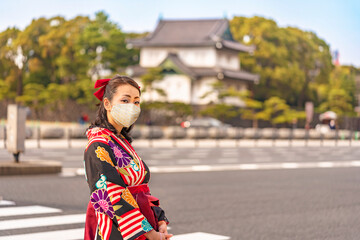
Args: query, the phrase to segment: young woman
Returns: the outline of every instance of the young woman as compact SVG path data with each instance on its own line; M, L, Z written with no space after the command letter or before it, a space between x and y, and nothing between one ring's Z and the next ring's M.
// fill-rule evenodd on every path
M149 168L136 153L130 144L131 140L129 132L140 113L140 89L137 83L129 77L116 75L114 78L97 80L94 88L101 88L94 94L101 102L98 109L96 118L87 131L88 143L85 150L84 156L86 175L91 194L86 216L85 231L85 240L104 240L137 239L162 240L169 239L172 235L167 232L168 221L163 211L159 206L159 200L151 195L147 184L150 178Z

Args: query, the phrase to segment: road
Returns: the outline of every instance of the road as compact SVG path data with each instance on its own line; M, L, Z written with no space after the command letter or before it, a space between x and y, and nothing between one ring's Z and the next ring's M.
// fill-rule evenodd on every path
M220 170L213 171L210 167L198 171L193 168L183 172L153 172L150 186L152 194L158 197L170 220L171 232L179 236L183 234L199 232L229 237L209 237L205 239L303 239L358 239L360 235L360 171L359 165L336 165L340 163L355 163L359 161L360 148L354 147L270 147L228 148L203 147L199 148L158 148L138 147L137 152L154 169L164 166L180 168L186 166L236 166L240 164L259 167ZM74 170L82 168L82 148L67 149L49 148L46 149L28 149L22 159L57 160L63 162L64 174L55 175L0 177L0 196L13 202L16 206L0 206L0 240L11 239L10 236L76 229L82 230L83 220L75 220L83 216L89 195L88 188L82 173ZM34 204L50 208L48 213L6 216L1 217L1 213L15 207L34 206ZM29 222L8 222L12 220L40 219L56 216L56 221L66 221L62 224L46 226L28 226ZM5 150L0 150L0 161L8 156ZM9 224L26 224L22 227L9 229ZM305 168L300 167L307 163L317 163ZM276 167L265 169L261 167L270 164ZM69 223L66 219L74 221Z

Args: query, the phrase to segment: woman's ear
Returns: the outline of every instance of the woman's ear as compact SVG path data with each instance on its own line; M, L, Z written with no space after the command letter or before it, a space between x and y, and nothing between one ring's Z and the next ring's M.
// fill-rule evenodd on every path
M106 98L105 97L103 101L104 107L105 109L109 111L111 110L111 106L110 101Z

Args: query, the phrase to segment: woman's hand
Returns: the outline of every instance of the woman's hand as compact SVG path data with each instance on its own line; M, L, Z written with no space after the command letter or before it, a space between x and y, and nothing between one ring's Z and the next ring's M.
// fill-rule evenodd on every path
M173 235L171 234L167 234L160 232L156 232L155 230L151 230L151 231L145 234L146 238L150 240L166 240L170 239Z
M166 237L167 236L169 236L165 238L168 239L173 236L172 234L168 234L167 227L167 225L165 221L160 221L159 223L158 221L158 225L159 231L160 233L164 233Z

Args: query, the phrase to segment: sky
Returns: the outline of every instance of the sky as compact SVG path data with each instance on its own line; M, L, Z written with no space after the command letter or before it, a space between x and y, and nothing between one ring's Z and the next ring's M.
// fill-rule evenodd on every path
M226 18L231 19L235 16L243 16L247 17L260 16L272 19L282 27L290 26L297 27L303 30L314 32L328 43L333 51L338 50L340 54L340 63L344 65L353 65L360 68L360 0L354 0L238 0L113 0L0 0L0 32L9 27L17 27L23 30L34 18L60 16L70 19L78 15L83 15L93 17L97 11L105 11L113 22L117 23L124 32L141 32L154 30L159 18L166 19L183 19Z

